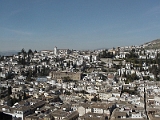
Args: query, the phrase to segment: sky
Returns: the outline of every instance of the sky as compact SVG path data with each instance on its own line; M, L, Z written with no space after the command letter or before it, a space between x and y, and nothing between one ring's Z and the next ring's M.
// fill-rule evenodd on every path
M160 0L0 0L0 51L16 50L20 50L23 48L27 51L28 49L37 50L52 50L56 46L60 49L69 49L86 50L102 48L109 48L121 46L140 45L146 42L160 38Z

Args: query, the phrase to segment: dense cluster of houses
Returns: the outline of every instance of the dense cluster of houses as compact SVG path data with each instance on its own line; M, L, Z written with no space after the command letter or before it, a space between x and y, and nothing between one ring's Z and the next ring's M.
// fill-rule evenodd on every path
M147 50L142 47L144 46L130 46L128 47L120 47L107 50L82 51L65 49L58 49L55 46L54 50L44 50L37 52L21 52L17 55L9 56L1 56L0 65L0 112L11 117L12 120L122 120L160 120L160 88L160 83L157 78L159 77L158 68L160 67L158 63L160 63L159 58L159 50Z

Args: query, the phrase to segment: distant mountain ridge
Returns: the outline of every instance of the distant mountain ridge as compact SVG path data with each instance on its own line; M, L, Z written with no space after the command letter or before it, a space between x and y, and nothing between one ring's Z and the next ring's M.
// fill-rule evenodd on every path
M160 38L158 39L156 39L149 42L147 42L139 46L142 46L146 49L160 49ZM14 50L9 50L7 51L0 51L0 56L8 56L17 55L19 51L20 52L20 50L18 51ZM97 48L99 49L94 49L97 50L108 49L110 48Z
M19 52L14 50L11 50L7 51L0 51L0 56L8 56L17 55L18 53Z

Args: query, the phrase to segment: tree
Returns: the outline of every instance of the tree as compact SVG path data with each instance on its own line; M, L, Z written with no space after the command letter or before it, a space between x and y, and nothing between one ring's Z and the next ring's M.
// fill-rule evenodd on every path
M32 73L33 77L37 77L38 69L36 64L34 71Z
M24 48L21 50L22 55L23 54L27 53L26 52Z
M157 65L153 65L149 70L150 70L150 72L154 74L155 78L157 78L159 70L158 69Z
M2 72L2 68L0 68L0 72Z
M25 91L23 94L23 100L27 99L28 98Z
M70 95L73 94L69 91L65 91L64 94L66 95Z
M15 75L10 71L9 71L5 79L7 80L8 79L13 79Z
M65 82L72 81L70 77L68 76L63 78L63 82Z
M73 68L75 68L76 70L77 66L76 64L77 63L73 64Z
M4 61L4 56L0 56L0 61Z
M11 95L12 93L12 91L11 87L12 86L8 87L8 95Z
M90 100L95 102L100 101L102 100L98 98L100 97L95 96Z
M32 55L33 57L33 53L31 49L29 49L27 53L27 63L30 64L30 61Z
M35 50L34 53L37 53L37 50Z
M18 101L21 101L22 100L22 96L20 95L17 96L19 97Z
M132 95L138 95L138 92L137 87L134 87L134 90L126 89L122 89L121 94L125 92L126 92Z
M31 49L28 50L28 55L33 55L33 53Z
M35 69L35 71L34 75L35 74L36 75L38 74L36 74L35 73L37 72L39 74L38 75L42 76L48 76L51 70L50 69L48 66L46 68L43 64L42 68L38 67Z
M90 55L90 62L92 62L92 55Z
M18 52L18 55L22 54L23 55L22 58L19 56L18 62L24 66L25 68L26 62L26 58L27 54L24 48L20 51L22 52Z
M11 106L12 106L17 102L19 102L19 100L14 97L15 98L11 98Z

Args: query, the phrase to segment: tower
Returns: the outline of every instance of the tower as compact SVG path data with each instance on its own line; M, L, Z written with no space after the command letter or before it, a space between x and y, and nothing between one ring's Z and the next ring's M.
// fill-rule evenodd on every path
M56 45L54 48L54 55L57 55L58 53Z

